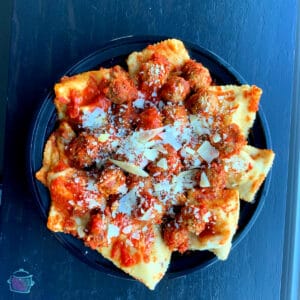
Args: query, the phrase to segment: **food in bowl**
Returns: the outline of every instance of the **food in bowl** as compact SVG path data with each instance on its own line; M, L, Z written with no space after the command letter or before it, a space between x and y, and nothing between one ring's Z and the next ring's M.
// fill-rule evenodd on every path
M219 86L215 84L208 69L199 62L191 59L183 43L175 38L146 47L143 51L131 53L127 59L128 71L119 66L86 72L70 77L64 77L55 86L55 104L58 117L58 126L46 142L42 167L36 174L36 178L49 188L51 199L47 225L51 231L68 233L82 240L86 246L96 250L124 271L153 289L165 274L174 251L184 253L188 250L209 250L222 260L228 257L239 218L240 200L252 202L272 165L274 154L272 150L258 149L248 144L247 138L256 116L262 91L259 87L246 85L237 86L231 85Z

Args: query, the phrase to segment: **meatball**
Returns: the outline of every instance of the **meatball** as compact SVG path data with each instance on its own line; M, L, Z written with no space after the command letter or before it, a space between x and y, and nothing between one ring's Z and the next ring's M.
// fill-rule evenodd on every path
M171 251L176 251L177 249L180 253L184 253L187 249L188 251L189 243L189 233L187 229L181 226L174 220L165 225L163 228L163 238L167 245Z
M99 191L100 191L107 196L111 195L118 194L120 193L120 189L125 185L126 181L126 177L122 170L112 167L110 168L106 168L101 174L99 179L98 186L97 184Z
M194 233L198 236L205 228L205 221L203 220L203 216L207 213L207 209L204 207L200 205L187 205L189 206L184 206L181 210L179 219L180 219L184 227L190 232Z
M139 220L140 221L144 221L149 222L150 220L152 224L159 224L162 222L163 210L163 206L157 198L156 198L151 194L145 190L143 190L138 193L139 195L137 202L137 206L133 212L133 217Z
M154 53L149 60L141 64L139 75L139 79L141 91L148 96L156 97L158 91L166 81L170 71L170 64L166 57L158 53Z
M80 169L91 166L95 161L98 155L101 145L95 136L86 132L82 132L69 143L67 150L67 154L73 166Z
M199 91L187 99L186 98L185 105L186 107L191 113L196 114L209 115L213 115L216 111L218 107L218 99L216 96L212 95L207 95L201 91Z
M247 142L240 129L237 124L230 124L230 125L223 128L222 130L222 134L220 134L220 141L216 142L214 141L212 137L212 144L219 150L221 159L222 158L228 158L233 155L239 153L244 145L246 145Z
M211 165L204 170L205 173L209 182L210 188L217 189L224 189L226 185L226 173L223 166L214 162Z
M116 66L111 69L111 77L112 77L109 83L107 88L105 88L104 92L106 97L108 97L113 103L120 104L127 102L130 102L136 99L138 95L138 91L132 80L127 72L119 66Z
M204 89L211 85L212 81L212 79L210 75L209 70L202 65L202 64L197 62L193 60L188 60L184 65L182 69L184 79L188 80L188 81L190 85L193 90Z
M171 76L167 81L162 88L161 93L161 98L166 101L169 101L173 103L176 103L184 101L187 96L190 92L190 86L188 82L184 78L177 76Z
M137 124L138 129L142 129L147 130L158 128L163 126L162 119L160 112L154 107L153 107L146 109L141 113L138 116L138 126Z
M129 174L126 179L126 183L129 190L133 189L135 187L139 187L146 190L152 189L153 185L150 177L142 177L137 175L131 174Z
M174 124L175 121L179 121L183 124L181 125L186 125L188 122L188 116L187 111L185 107L181 105L166 105L163 110L162 113L164 117L164 125L173 124Z
M131 129L135 125L134 123L137 118L135 110L131 102L128 103L124 103L120 105L118 104L114 104L112 108L113 116L113 121L115 125L119 132L122 129L126 131L126 132Z

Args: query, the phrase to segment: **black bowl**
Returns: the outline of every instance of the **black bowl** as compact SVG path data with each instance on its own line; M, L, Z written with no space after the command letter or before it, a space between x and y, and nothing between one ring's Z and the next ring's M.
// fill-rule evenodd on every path
M35 179L35 173L41 166L44 146L46 141L56 125L56 114L53 102L54 95L51 91L45 98L41 100L41 104L37 111L31 127L28 150L28 168L30 185L43 218L46 221L50 203L50 198L48 190L40 182ZM67 71L64 75L69 76L90 70L97 69L101 66L104 67L110 67L118 64L126 68L126 58L131 52L140 50L151 44L167 39L167 37L148 36L142 37L127 37L114 40L104 45L97 51L81 60ZM246 83L240 74L221 58L204 48L188 42L184 42L192 58L202 63L209 69L214 81L218 84L234 84L238 85ZM91 266L108 274L124 278L131 279L130 277L96 252L84 246L81 241L69 235L61 233L53 233L60 243L80 259ZM188 273L194 270L206 267L217 261L217 259L210 251L190 251L182 255L174 252L166 277L170 278L177 277ZM240 216L238 229L233 239L233 248L238 244L247 233L254 223L262 208L269 187L271 175L269 174L256 196L255 203L251 204L243 201L241 203ZM268 126L262 108L260 107L255 123L251 131L249 139L249 144L261 148L271 148L271 141Z

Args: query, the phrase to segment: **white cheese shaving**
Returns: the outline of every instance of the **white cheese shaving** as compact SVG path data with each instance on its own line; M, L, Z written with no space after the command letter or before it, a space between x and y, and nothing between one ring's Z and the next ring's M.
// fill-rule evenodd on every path
M89 191L94 192L98 192L98 190L97 185L96 185L94 180L89 179L87 183L86 190Z
M204 141L200 147L199 147L197 151L200 156L207 162L210 163L216 158L219 156L219 151L208 142L210 141Z
M154 208L157 212L162 213L162 205L158 204L154 204Z
M139 220L144 221L149 221L151 219L152 215L152 211L153 210L149 209L143 214L143 216L139 218Z
M198 116L194 115L190 115L189 117L193 132L194 132L199 135L205 135L205 134L209 135L211 134L210 127L209 123L208 123L204 117L200 118Z
M206 188L204 187L210 187L210 183L208 178L205 172L202 172L201 174L200 183L200 187Z
M96 208L94 207L99 207L100 205L95 199L91 198L86 198L86 202L88 203L88 208L91 209Z
M212 138L214 143L217 143L221 141L221 137L220 134L216 133L217 134L214 134Z
M194 179L194 178L198 171L197 169L192 169L194 170L190 170L182 172L176 176L173 177L172 184L172 188L174 193L181 193L196 186L197 183L196 182Z
M146 172L141 168L137 166L132 163L121 161L116 160L112 159L108 159L116 165L123 169L124 170L130 173L143 177L147 177L150 175Z
M133 102L133 106L140 109L144 109L145 101L144 99L137 99Z
M146 149L144 152L145 157L149 160L152 161L153 161L158 157L158 153L159 154L157 149Z
M160 159L157 163L157 166L163 169L163 170L167 170L168 168L168 164L166 158L164 158Z
M116 237L119 236L120 232L120 231L119 227L113 224L109 224L108 227L107 236L107 240L108 238L109 242L112 237Z
M125 185L127 184L123 184L123 185L119 187L118 192L121 194L126 194L128 190L127 186Z
M212 215L210 211L208 211L208 212L204 214L202 218L205 223L208 223L209 221L209 219Z
M196 154L195 153L195 152L192 148L188 147L186 147L185 150L186 152L192 155Z
M132 210L133 210L137 203L137 194L136 196L137 189L135 188L133 188L119 200L119 206L117 210L117 212L123 213L127 215L131 215Z

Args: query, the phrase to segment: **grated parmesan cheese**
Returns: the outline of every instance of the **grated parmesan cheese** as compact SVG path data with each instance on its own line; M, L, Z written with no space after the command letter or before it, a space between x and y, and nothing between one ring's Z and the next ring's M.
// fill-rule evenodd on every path
M91 112L87 110L83 110L82 121L82 127L85 128L92 130L103 127L103 126L107 124L107 114L101 109L97 107Z

